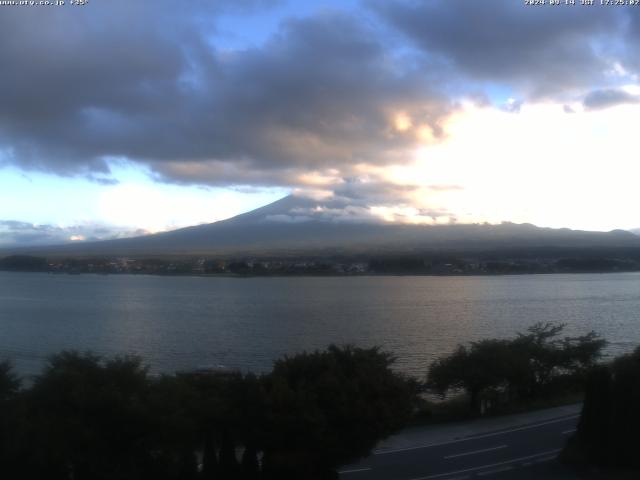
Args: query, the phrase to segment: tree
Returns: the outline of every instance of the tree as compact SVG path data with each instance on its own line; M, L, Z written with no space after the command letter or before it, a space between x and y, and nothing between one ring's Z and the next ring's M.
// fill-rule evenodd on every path
M268 406L267 436L262 446L264 453L264 467L267 478L302 478L311 479L338 478L335 469L340 465L352 462L368 454L378 441L400 428L412 413L416 392L415 385L390 369L395 358L377 348L363 349L347 346L343 348L331 345L327 350L287 357L276 362L272 373L265 378Z
M481 396L488 391L507 387L509 379L513 376L513 350L510 342L502 340L485 340L477 342L472 342L469 348L460 344L450 356L434 361L429 369L427 386L444 397L449 390L465 390L469 395L471 412L481 413Z
M602 351L608 342L602 338L596 332L591 331L585 335L577 337L566 337L562 340L563 362L563 367L574 374L585 376L590 369L594 367L602 355Z
M3 475L7 475L8 478L17 476L20 471L20 445L25 444L23 437L24 425L22 421L22 417L21 404L19 395L21 382L17 375L13 371L13 367L10 361L2 361L0 364L0 464Z
M202 464L202 477L206 479L217 479L256 478L259 467L257 456L264 430L266 401L262 383L259 378L251 374L244 375L239 372L200 372L177 375L181 380L187 383L195 394L191 415L197 427L197 448L203 452ZM236 447L243 448L242 463L236 456Z
M27 396L32 457L24 469L29 471L33 478L66 479L71 476L78 480L89 479L136 478L145 465L151 461L147 447L151 428L146 414L145 399L148 392L148 381L146 369L137 358L118 358L105 362L95 355L72 352L63 352L52 357L41 375L37 377Z
M578 436L584 440L582 446L589 457L595 463L604 464L609 456L609 450L611 400L611 390L612 376L609 366L604 365L592 368L587 377L583 407L577 429Z
M612 366L611 410L610 417L611 427L609 439L611 455L609 461L613 466L640 468L640 459L638 455L638 445L637 434L640 429L640 346L633 353L621 356L615 359Z
M145 401L145 417L148 428L148 435L144 442L152 460L148 463L149 478L160 479L181 479L195 478L197 471L197 463L194 453L201 445L199 434L200 427L196 413L198 402L198 394L190 383L182 375L164 375L150 381L149 388Z
M13 371L13 364L7 360L3 361L0 361L0 403L8 400L16 395L21 385L21 381L17 375Z
M430 366L427 378L427 387L443 396L452 391L465 390L469 396L471 412L481 413L481 398L490 392L500 393L507 402L516 399L532 399L553 391L552 384L560 379L572 379L583 380L589 368L595 364L606 342L593 331L583 336L559 338L560 333L565 329L565 324L536 323L523 334L519 333L515 338L507 340L490 339L471 343L468 347L460 345L448 356L433 362Z
M600 358L602 350L606 345L606 341L593 331L582 336L560 338L560 334L564 331L566 324L543 323L539 322L528 328L526 334L519 334L514 341L514 349L522 355L526 355L529 365L528 373L522 379L518 386L521 396L525 398L534 398L539 396L550 384L554 380L560 377L575 376L581 384L584 382L587 370Z
M584 404L576 434L569 442L563 453L565 460L580 463L593 464L603 467L640 470L640 459L637 453L637 433L640 429L640 346L633 353L617 357L611 364L593 367L589 372Z
M326 351L287 357L277 362L271 374L260 377L233 372L186 373L151 377L138 358L128 357L106 360L90 353L64 352L51 357L42 372L27 389L19 390L19 384L8 363L0 363L0 463L3 475L13 478L60 480L184 480L206 479L228 480L337 478L336 467L368 454L377 441L401 427L412 412L417 391L416 385L390 369L394 358L380 350L332 346Z

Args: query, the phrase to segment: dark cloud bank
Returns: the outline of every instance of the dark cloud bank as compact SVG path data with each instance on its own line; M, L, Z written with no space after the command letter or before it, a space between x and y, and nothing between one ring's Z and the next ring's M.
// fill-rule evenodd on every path
M0 19L0 158L5 163L67 175L87 175L105 179L110 160L122 157L150 166L160 180L208 185L304 185L301 174L334 170L335 175L347 179L342 191L351 190L355 165L401 163L417 142L414 134L393 129L390 120L395 111L407 112L416 124L429 125L437 141L442 134L441 123L457 106L458 98L481 96L486 85L497 85L523 100L581 98L589 110L637 100L618 91L610 72L616 65L631 76L638 66L628 40L640 37L637 11L600 8L526 8L514 1L453 2L449 1L365 1L360 12L325 11L311 17L284 20L277 32L261 46L231 51L216 42L216 22L222 13L255 14L277 3L268 1L190 2L188 9L164 0L152 4L116 0L97 2L84 9L53 8L46 11L25 8L3 9Z

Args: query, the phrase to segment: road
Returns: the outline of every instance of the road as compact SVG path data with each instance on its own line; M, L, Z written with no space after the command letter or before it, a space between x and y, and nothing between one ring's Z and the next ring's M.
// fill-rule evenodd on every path
M572 409L550 409L547 414L513 416L508 422L500 421L479 423L475 433L456 438L450 438L453 430L449 429L449 439L445 428L439 442L437 434L424 438L428 442L420 443L416 434L411 442L398 441L376 451L368 458L357 464L342 468L339 476L343 480L462 480L495 478L499 480L518 479L572 479L576 478L556 460L569 435L575 431L578 418L579 405ZM502 428L489 429L493 426ZM424 427L425 432L430 427Z

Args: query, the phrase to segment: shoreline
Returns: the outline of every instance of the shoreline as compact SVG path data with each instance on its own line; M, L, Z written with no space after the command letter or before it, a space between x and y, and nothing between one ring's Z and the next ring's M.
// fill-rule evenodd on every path
M626 274L640 273L640 269L636 270L610 271L606 270L600 271L564 271L542 272L515 272L493 273L423 273L417 272L395 273L378 273L374 272L358 273L279 273L262 274L207 273L169 273L139 272L83 272L15 270L4 270L0 269L0 273L48 274L55 276L74 276L81 275L104 276L143 276L166 277L235 278L298 278L302 277L317 278L394 277L520 277L540 275L548 276L557 275Z

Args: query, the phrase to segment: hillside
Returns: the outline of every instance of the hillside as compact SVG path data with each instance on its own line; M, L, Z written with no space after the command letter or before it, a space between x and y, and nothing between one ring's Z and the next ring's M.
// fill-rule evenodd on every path
M289 196L263 207L219 222L179 229L173 231L131 238L51 246L5 250L2 254L24 253L54 256L122 256L201 255L217 256L240 255L297 255L374 254L427 252L562 249L601 249L640 248L640 237L627 231L597 232L543 228L528 224L416 225L376 222L364 219L338 217L331 212L340 211L341 205L336 202L318 203L312 200L293 196Z

